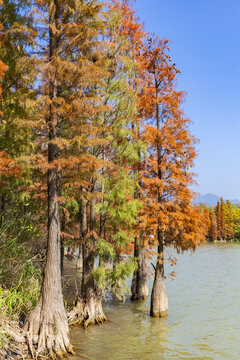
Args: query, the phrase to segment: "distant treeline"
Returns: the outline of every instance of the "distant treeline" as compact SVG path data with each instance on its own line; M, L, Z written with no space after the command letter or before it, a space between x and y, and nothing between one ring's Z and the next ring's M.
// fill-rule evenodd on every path
M226 240L230 241L233 240L240 241L240 208L239 204L233 205L229 200L225 201L222 197L220 201L218 201L217 206L213 207L213 206L209 207L205 204L200 204L200 206L203 210L207 220L208 224L208 236L207 236L210 241L219 241Z

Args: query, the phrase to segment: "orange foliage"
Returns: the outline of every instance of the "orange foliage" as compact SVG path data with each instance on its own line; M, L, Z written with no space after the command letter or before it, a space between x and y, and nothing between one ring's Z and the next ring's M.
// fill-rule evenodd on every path
M20 176L20 168L18 164L13 160L9 158L6 152L2 151L0 153L0 176L4 178L6 178L12 176Z
M19 166L18 166L14 160L10 159L5 151L1 151L0 154L0 176L7 177L15 175L15 176L19 176L20 170ZM8 67L0 60L0 80L2 80L6 71L7 71ZM1 87L1 82L0 85L0 100L1 98L1 92L2 88Z
M165 245L173 244L179 250L195 249L205 238L207 226L202 226L205 222L204 217L196 207L192 206L192 201L194 194L188 187L194 183L193 174L190 170L196 155L194 146L196 140L189 131L190 120L186 119L181 108L185 93L175 90L175 84L176 76L179 71L171 61L168 51L168 40L159 40L156 36L153 40L149 38L142 52L141 62L145 69L144 73L146 86L139 95L139 106L141 115L144 119L142 138L148 147L148 156L142 161L140 175L142 187L141 194L143 205L140 216L140 228L145 232L145 242L153 245L158 243L158 235L160 230Z
M221 240L225 239L225 222L223 213L221 205L219 201L218 200L217 207L217 229L218 239Z
M217 220L215 212L213 207L211 207L210 212L210 221L209 236L210 240L216 240L218 235L217 226Z
M3 79L4 75L8 68L6 65L7 64L4 64L0 59L0 82ZM1 82L0 85L0 99L1 97L1 93L2 89L1 86ZM0 24L0 32L2 29L2 24ZM0 2L0 6L2 4L1 0ZM1 38L0 40L0 46L1 44Z

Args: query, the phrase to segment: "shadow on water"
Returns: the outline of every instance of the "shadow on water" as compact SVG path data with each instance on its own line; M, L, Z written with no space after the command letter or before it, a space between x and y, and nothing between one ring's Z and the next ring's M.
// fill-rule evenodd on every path
M125 303L113 302L104 304L104 312L111 321L103 325L90 327L86 332L80 328L71 329L71 339L75 346L76 355L70 358L76 360L85 359L80 354L95 360L167 360L171 359L178 360L231 360L239 360L240 312L240 284L239 280L240 268L240 246L236 244L209 244L200 248L193 254L188 253L177 255L178 262L174 269L178 273L176 281L166 281L169 298L169 317L161 319L154 319L149 316L149 301L137 302L131 302L128 298ZM171 272L174 268L169 267L166 272Z

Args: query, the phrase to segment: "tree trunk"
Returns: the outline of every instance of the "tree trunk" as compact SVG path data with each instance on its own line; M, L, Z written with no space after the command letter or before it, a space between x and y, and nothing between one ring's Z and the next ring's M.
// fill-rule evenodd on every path
M83 270L82 277L81 294L78 299L76 305L72 311L68 315L68 319L70 324L82 324L86 328L92 324L102 324L107 319L103 312L102 303L102 298L100 294L98 294L93 275L94 266L95 258L95 238L96 216L94 208L95 203L95 199L93 198L90 204L90 236L83 239ZM83 221L83 232L86 233L86 217L84 214ZM84 213L86 215L86 205Z
M2 193L1 198L0 217L0 227L2 227L4 221L5 213L5 195L6 194Z
M83 242L86 236L87 232L87 201L86 201L83 196L81 200L80 201L79 206L80 212L79 210L80 229L80 245L78 249L78 255L76 261L76 268L79 269L83 269Z
M54 358L68 352L72 353L72 349L69 339L69 328L62 295L61 272L61 253L60 224L59 207L58 198L61 174L55 167L51 167L48 171L48 245L45 269L43 283L40 298L37 305L30 315L26 323L24 328L26 332L31 355L35 357L35 351L33 343L37 340L36 359L40 356L49 355ZM50 103L48 123L49 129L48 162L50 164L60 158L60 151L57 145L52 142L56 138L61 136L60 132L61 128L56 113L56 105ZM59 46L59 39L53 31L54 28L59 28L60 14L60 5L58 0L53 0L49 6L49 36L50 40L49 47L49 61L50 63L57 54ZM56 99L58 95L57 75L49 80L49 94L50 100Z
M63 277L64 263L64 237L62 237L61 242L61 266L60 264L61 268L61 274Z
M164 281L164 249L163 236L160 225L159 220L158 221L158 228L157 232L158 242L158 255L157 262L155 270L155 276L152 291L151 298L151 302L150 315L154 317L163 317L168 315L168 301L167 294ZM161 146L161 142L159 138L157 140L157 161L158 179L161 180L162 178L162 171L161 167L162 161ZM160 124L161 120L158 103L156 101L156 110L157 130L160 131ZM157 79L155 75L156 97L157 100L159 93L159 85ZM157 200L159 205L162 201L161 194L158 188Z
M76 259L76 267L79 271L80 270L83 268L83 254L82 243L78 248L78 253Z
M147 275L145 259L145 255L144 248L139 247L139 242L137 238L135 240L134 253L134 257L138 258L138 269L134 271L132 282L131 291L132 293L131 300L143 300L148 298L148 292Z
M30 315L25 325L25 329L27 333L31 355L34 356L33 341L34 337L38 336L38 345L36 353L36 358L40 355L53 354L60 354L72 351L69 339L69 329L63 301L61 279L61 257L60 250L61 246L60 233L60 227L59 206L57 198L57 187L59 174L55 168L48 171L48 245L46 263L44 274L44 280L39 301L36 307ZM57 146L49 143L49 162L56 158Z
M105 254L101 255L99 255L99 267L104 267L106 269L111 269L113 264L112 265L112 260L110 256L111 255ZM101 238L105 238L105 231L104 226L105 220L102 214L100 214L100 224L99 237Z
M155 271L155 276L152 290L151 299L151 304L150 315L154 317L163 317L168 315L168 301L167 294L164 281L164 261L163 242L161 241L158 247L158 256L157 263Z
M61 274L63 277L64 263L64 237L62 234L61 239ZM62 229L63 233L65 231L65 227L66 223L65 213L63 211L62 216Z

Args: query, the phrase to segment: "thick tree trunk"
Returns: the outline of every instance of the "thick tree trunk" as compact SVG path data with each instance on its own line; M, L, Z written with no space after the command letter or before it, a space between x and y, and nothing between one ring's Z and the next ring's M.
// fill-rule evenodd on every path
M152 291L151 298L151 302L150 315L154 317L162 317L167 316L168 312L168 301L167 294L164 281L164 247L163 236L160 225L159 220L158 221L158 231L157 235L158 239L158 255L156 267L155 272L155 276ZM162 170L161 166L162 162L162 154L161 143L160 139L157 139L157 160L158 164L157 168L158 172L158 179L161 180L162 178ZM156 110L157 130L160 131L160 124L161 120L158 103L156 103ZM159 85L157 79L155 75L156 94L156 98L158 98L159 92ZM162 201L160 189L158 189L157 201L159 205Z
M69 340L69 328L62 295L61 272L61 251L60 228L60 222L58 196L59 192L61 174L56 168L52 167L48 171L48 245L44 277L40 298L37 305L30 315L24 327L27 335L30 353L37 358L40 356L49 355L54 358L68 352L72 352L72 348ZM50 165L60 157L60 151L57 145L52 142L55 139L60 136L61 129L56 112L56 105L50 103L48 123L49 129L48 162ZM49 47L49 61L51 62L58 51L59 45L59 39L54 32L54 28L59 28L60 14L60 5L58 0L52 0L49 6L49 36L50 40ZM58 92L57 75L52 78L50 77L49 87L50 91L49 94L50 100L58 98ZM34 348L34 344L37 338L37 349Z
M148 292L147 275L145 259L145 255L144 248L139 247L139 242L137 238L135 240L134 253L134 257L138 258L138 269L134 271L131 288L132 296L131 295L131 300L143 300L148 298Z
M83 270L82 277L81 294L78 299L76 305L72 311L68 315L68 319L70 324L82 324L86 328L92 324L100 324L107 320L106 316L104 314L102 306L102 298L100 294L98 294L93 275L94 266L95 258L95 237L96 217L94 207L95 203L95 199L92 199L90 206L90 230L91 236L83 238ZM86 216L84 215L83 220L83 229L84 234L86 231ZM86 208L84 213L86 215Z
M48 246L46 264L44 274L44 279L40 298L38 304L29 317L25 325L28 339L30 351L33 357L35 352L33 348L33 339L37 337L38 346L36 352L36 357L48 354L60 354L72 351L69 339L69 329L63 301L61 279L61 256L60 251L61 247L60 232L60 225L59 208L57 196L57 189L59 173L55 168L48 171ZM56 158L57 145L49 144L49 162Z
M155 276L152 290L151 299L151 304L150 315L154 317L163 317L168 315L168 299L164 281L164 261L163 244L161 240L159 247L158 245L158 256L157 263L155 271Z

